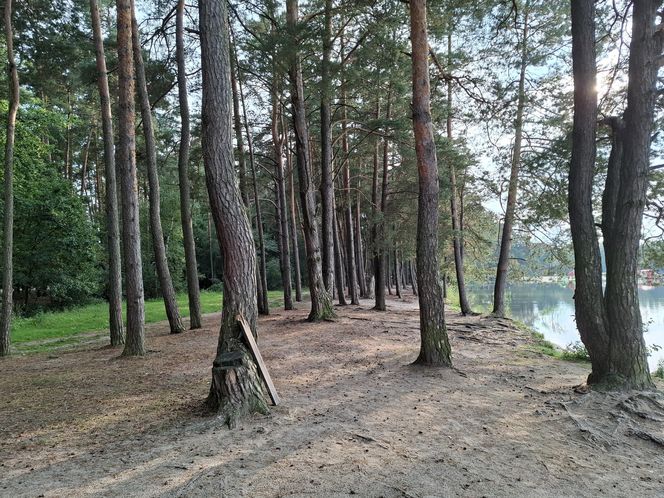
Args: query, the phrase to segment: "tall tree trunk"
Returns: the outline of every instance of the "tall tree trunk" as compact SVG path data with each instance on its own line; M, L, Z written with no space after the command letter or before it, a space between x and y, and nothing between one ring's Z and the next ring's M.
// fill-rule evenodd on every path
M245 151L244 147L242 117L240 106L240 91L238 87L239 68L237 63L235 47L231 43L231 83L233 106L233 116L239 175L239 186L242 200L246 208L250 207L247 189ZM258 310L260 314L268 314L269 310L266 297L266 289L263 285L263 255L264 243L262 221L262 215L259 202L257 196L257 190L253 188L254 194L256 210L256 219L260 256L257 262L257 274L258 278L257 293ZM256 183L253 169L252 168L253 186Z
M296 203L294 181L294 170L291 159L290 148L287 137L286 144L287 142L286 152L287 166L289 173L289 187L290 207L291 217L290 215L291 230L290 230L292 245L294 273L295 281L296 301L301 303L302 299L301 272L300 265L299 247L297 225L298 216ZM284 136L289 137L286 129L284 126Z
M409 261L409 266L410 276L412 283L412 288L413 294L414 296L418 296L417 285L416 273L412 261Z
M157 164L157 156L151 109L138 29L138 25L134 11L132 25L132 44L136 74L136 80L141 110L141 115L146 151L146 162L148 182L149 217L157 274L171 333L182 333L185 329L181 319L177 303L176 296L168 264L167 254L162 227L160 209L160 185Z
M256 221L260 254L258 262L258 278L259 290L257 291L258 303L258 312L262 315L269 315L269 307L266 264L267 258L265 246L262 212L258 191L256 169L252 135L248 121L245 103L241 76L239 72L239 65L236 60L236 65L238 70L237 77L240 102L241 102L243 118L249 153L249 158L252 177L254 201L256 212Z
M380 311L386 311L385 294L385 287L389 285L389 278L386 278L385 261L383 245L384 243L384 229L387 198L387 190L389 151L389 142L386 132L383 141L383 146L382 185L379 199L378 188L378 162L377 151L375 152L374 161L374 172L372 188L372 207L375 208L374 219L374 224L372 228L373 250L373 260L375 279L375 304L374 309ZM390 84L387 95L387 99L386 120L391 119L391 99L392 89Z
M193 230L191 200L191 189L189 177L190 127L189 105L188 101L184 38L184 18L185 0L178 0L176 18L176 48L178 95L181 124L180 142L178 160L180 200L180 210L185 252L185 260L190 318L190 329L197 329L201 327L201 315L200 294L194 235Z
M236 179L232 147L231 112L231 94L228 23L225 2L200 2L200 25L203 91L203 156L210 203L220 246L223 252L224 294L221 326L216 356L212 370L212 380L207 402L209 408L220 413L230 427L234 427L239 418L252 412L268 413L267 403L253 357L245 344L237 316L242 315L250 325L252 333L256 336L257 314L256 291L256 257L252 234ZM240 353L240 361L229 366L228 354Z
M395 249L393 252L394 258L394 262L395 284L395 289L397 297L401 299L402 298L401 287L401 275L399 262L398 255L398 251Z
M334 274L335 282L335 286L337 294L338 304L345 307L348 303L344 291L345 286L344 277L345 276L343 257L343 245L340 236L340 232L339 221L337 217L337 211L334 198L333 199L333 222L334 230L333 237L334 259L335 269Z
M453 233L453 248L459 300L462 315L469 315L472 311L468 300L465 283L463 255L463 238L462 234L463 228L460 221L458 202L459 193L457 188L456 169L453 161L449 161L450 201L450 210ZM446 125L447 137L451 145L453 143L452 122L453 97L452 90L452 80L448 78L447 85L447 112ZM448 71L451 72L451 62L452 36L450 31L447 38L448 50Z
M325 286L322 275L321 254L317 221L315 215L315 198L313 185L311 177L311 163L308 145L309 139L305 107L301 63L297 47L298 0L287 0L287 19L288 29L293 41L289 72L291 87L291 95L293 110L293 119L296 142L297 161L307 260L309 279L309 287L312 305L309 320L313 321L335 317L330 295Z
M501 317L505 315L505 306L504 297L507 281L509 267L512 237L512 230L514 222L518 190L519 172L521 161L521 155L523 128L523 117L526 97L525 88L526 69L528 64L528 40L529 18L529 0L525 1L521 48L520 75L519 79L517 107L515 125L515 139L512 154L507 203L504 221L494 289L493 315Z
M386 279L387 290L389 295L392 295L392 282L391 273L390 256L389 251L385 251L384 256L385 271Z
M364 265L364 251L362 239L361 210L361 198L360 183L361 171L357 183L357 191L355 207L354 225L355 233L355 248L357 265L356 269L360 293L360 298L368 298L368 295L366 283L366 273Z
M281 107L277 82L276 64L273 73L271 130L275 157L275 188L277 195L277 222L279 245L280 268L284 299L284 310L293 310L289 240L289 233L286 200L286 194L284 173L283 146L285 138L279 126L281 121L280 113Z
M88 174L88 170L89 150L91 145L92 135L95 130L95 126L94 121L89 130L83 152L83 158L81 171L80 175L81 179L81 184L80 193L81 197L85 197L86 191L86 175Z
M429 47L427 37L426 0L410 0L411 40L412 46L413 122L419 181L417 240L417 273L419 293L420 315L421 347L416 363L426 365L451 366L451 352L445 323L443 298L439 277L438 252L438 208L439 194L438 171L430 108L430 93L428 59Z
M125 340L125 335L122 318L122 289L120 237L118 203L113 126L108 79L101 28L98 0L90 0L91 17L96 55L97 80L99 89L104 147L107 245L108 257L108 289L110 340L112 346L123 344Z
M125 290L127 305L127 327L125 347L122 354L126 356L140 356L146 354L144 327L144 291L142 277L141 243L140 238L138 189L135 148L135 109L134 102L135 94L132 43L132 18L133 4L132 0L116 0L117 16L118 86L119 91L118 104L118 134L119 140L116 158L119 167L122 204L122 232L124 252Z
M0 312L0 356L10 355L10 336L13 306L13 229L14 213L13 174L15 131L16 118L19 106L20 93L18 74L13 51L12 0L5 0L4 16L7 57L10 77L9 86L9 104L6 134L4 181L4 211L3 234L3 271L2 304Z
M359 300L357 276L354 235L353 230L353 219L351 199L349 143L348 144L347 117L346 86L344 72L342 69L341 96L340 103L342 110L342 145L343 199L342 205L344 217L346 256L348 293L351 300L351 304L359 305ZM344 45L342 40L342 45L341 54L342 60L344 55Z
M642 223L648 188L649 165L657 90L658 72L661 63L664 38L661 27L657 22L662 4L661 0L634 1L633 9L627 94L627 105L624 115L623 151L615 216L611 230L612 239L607 256L607 280L605 297L610 339L609 360L610 378L603 380L606 384L623 389L649 389L654 387L650 375L647 360L647 351L643 335L643 326L639 303L637 279Z
M321 101L320 106L321 128L321 182L320 186L322 215L321 229L322 233L322 269L325 286L328 292L332 294L332 288L334 276L334 228L333 221L334 217L333 206L334 189L332 177L332 142L331 119L331 96L332 90L330 69L332 45L332 0L325 0L324 16L323 52L321 66Z

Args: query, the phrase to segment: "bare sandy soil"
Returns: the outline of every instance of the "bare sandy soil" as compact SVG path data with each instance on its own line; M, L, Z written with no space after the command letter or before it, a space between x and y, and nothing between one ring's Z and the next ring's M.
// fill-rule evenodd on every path
M656 393L650 397L585 393L577 387L589 372L586 365L561 361L535 353L530 335L504 320L448 314L456 370L409 366L417 354L419 341L417 304L409 297L405 301L390 300L387 314L370 311L370 302L338 309L338 321L315 324L306 323L307 305L294 312L276 311L260 320L260 346L283 402L268 416L252 416L231 432L215 418L201 415L200 407L207 392L220 315L205 316L203 330L170 337L165 323L149 328L150 355L142 359L118 359L119 350L108 348L9 358L0 362L0 496L366 496L379 497L470 496L664 496L664 405Z

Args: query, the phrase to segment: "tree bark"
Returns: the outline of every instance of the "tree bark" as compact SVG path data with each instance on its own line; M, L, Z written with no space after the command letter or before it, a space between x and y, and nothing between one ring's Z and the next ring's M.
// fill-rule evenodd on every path
M279 129L281 108L277 79L276 64L273 72L271 129L275 159L275 188L277 196L277 220L280 266L284 299L284 310L293 310L291 275L288 220L286 202L286 194L284 173L283 146L285 138L283 132Z
M287 0L287 24L293 43L289 71L293 112L293 119L296 142L297 161L307 260L311 301L311 310L308 320L313 321L332 318L334 314L331 298L325 286L322 275L321 254L317 221L315 215L315 198L311 174L311 163L309 151L309 139L304 100L303 84L300 60L297 47L298 0Z
M142 122L146 151L146 162L148 182L149 218L157 273L166 313L172 335L185 331L177 304L176 295L169 268L166 248L164 240L160 209L160 184L158 174L156 145L149 97L137 21L133 11L132 28L132 44Z
M637 279L642 222L648 187L649 165L657 90L658 71L662 54L664 35L657 21L662 0L642 0L634 2L633 9L627 94L627 106L624 113L625 131L622 135L623 141L622 161L614 222L611 231L612 237L610 250L607 255L607 279L605 296L610 338L609 361L612 377L604 382L623 389L649 389L654 387L648 369L646 345L643 336L643 326L639 303Z
M467 315L472 313L466 292L463 257L463 239L462 234L463 228L460 222L458 203L458 194L455 165L453 161L449 161L450 201L450 211L453 233L453 248L459 300L462 315ZM447 85L447 112L446 125L447 137L451 145L453 144L452 121L453 98L452 87L452 80L448 78ZM448 46L448 71L451 71L451 58L452 40L450 31L447 38Z
M236 60L236 66L238 70L237 77L240 102L242 106L242 112L248 147L250 165L252 177L254 201L256 212L256 220L260 253L258 271L258 289L257 293L258 301L258 313L262 315L269 315L269 307L266 263L267 259L265 246L263 222L258 189L254 151L253 144L253 140L247 116L241 77L239 71L239 65Z
M375 207L374 220L374 224L372 228L373 250L373 259L375 282L375 305L373 309L379 311L386 311L385 294L385 289L389 284L389 278L386 274L384 248L384 228L388 189L388 180L389 142L386 133L383 139L382 176L382 182L380 194L380 199L378 192L378 159L376 154L374 161L374 173L372 189L372 203ZM391 120L391 102L392 88L390 83L387 96L386 120Z
M221 326L216 357L213 364L211 388L206 402L209 409L219 412L229 426L234 427L240 418L253 412L268 413L267 403L255 362L244 341L237 316L242 315L250 325L252 333L256 335L257 314L256 291L256 254L250 227L235 174L232 143L230 62L228 24L225 2L200 2L200 24L203 94L202 110L203 138L203 157L211 209L223 254L224 294ZM241 364L230 366L224 362L224 355L230 352L241 352Z
M141 356L146 353L144 327L144 292L142 276L141 242L140 238L138 188L135 149L135 109L134 102L135 94L132 43L132 18L133 4L132 0L116 0L117 16L118 86L119 91L118 104L118 145L116 157L120 175L120 187L122 202L122 232L124 253L125 289L127 304L127 326L125 346L122 355L127 356Z
M328 292L332 294L332 288L334 276L334 217L333 206L334 188L332 178L332 142L331 119L331 96L332 90L330 69L332 45L332 0L325 0L324 13L325 17L324 21L323 48L321 67L321 102L320 107L321 129L321 182L320 186L322 215L321 229L322 233L322 269L325 286Z
M294 170L291 159L290 148L287 138L286 143L287 143L286 152L287 166L289 173L289 186L290 208L291 214L290 218L291 228L290 232L293 252L293 261L295 282L296 302L302 302L302 297L301 274L300 264L299 247L297 225L298 215L295 195L294 178ZM284 134L288 138L288 132L284 126Z
M233 118L236 146L239 177L239 186L242 199L245 207L249 208L249 198L247 189L246 166L243 135L242 116L240 109L240 103L237 78L238 65L236 63L235 48L232 44L231 67L231 79L233 103Z
M366 273L364 263L364 251L362 239L361 206L361 181L360 179L362 172L358 175L354 222L355 236L355 249L357 265L356 268L360 294L360 298L368 299L368 295L366 281Z
M192 221L191 194L191 188L189 178L190 131L190 120L187 87L186 67L184 49L184 18L185 0L178 0L176 16L176 49L178 93L181 123L181 129L178 162L180 201L180 210L185 252L185 261L190 317L190 329L197 329L201 327L200 293L198 275L198 269Z
M520 76L519 78L517 108L515 124L515 139L512 154L506 211L503 226L499 257L494 288L494 300L492 313L496 316L501 317L505 316L505 308L504 297L507 281L509 267L513 227L517 200L523 129L523 117L526 97L525 90L525 81L528 56L529 1L527 0L524 9L524 14L521 47Z
M0 357L10 355L10 336L13 306L13 232L14 210L13 181L14 147L16 118L20 102L20 91L17 67L15 62L13 45L12 10L12 0L6 0L4 12L7 58L9 69L9 104L6 133L4 183L3 259L3 272L2 303L0 313Z
M397 297L400 299L402 298L401 288L399 262L398 255L398 251L395 249L393 252L393 263L395 278L395 289Z
M336 206L333 203L333 219L334 229L333 238L334 257L335 269L334 274L335 282L335 286L337 293L338 304L345 307L348 303L344 291L345 286L344 283L344 274L345 276L342 252L342 244L340 238L340 231L337 216Z
M110 340L112 346L124 345L125 335L122 317L122 285L120 236L115 158L113 126L108 79L101 27L98 0L90 0L91 17L96 55L97 80L99 89L104 147L106 210L106 220L108 263L108 289Z
M419 356L414 363L435 366L451 366L451 351L446 330L442 292L439 279L438 250L438 206L439 194L438 171L430 108L430 92L428 58L429 48L427 35L426 0L410 0L410 19L412 51L413 123L419 182L417 240L417 273L419 293L421 344Z

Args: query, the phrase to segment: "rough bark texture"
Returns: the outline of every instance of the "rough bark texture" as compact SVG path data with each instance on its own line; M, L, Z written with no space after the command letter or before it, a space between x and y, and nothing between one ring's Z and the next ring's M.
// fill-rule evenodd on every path
M149 191L149 218L157 272L171 333L182 333L185 329L180 316L176 299L176 295L169 268L161 221L160 204L160 186L157 165L157 157L151 109L138 29L138 25L134 11L132 22L132 44L137 83L146 151L146 162Z
M525 90L525 79L528 60L528 34L529 20L528 3L527 1L524 10L523 28L521 42L521 50L520 73L518 88L517 106L515 124L515 138L512 153L507 203L503 226L494 290L493 315L500 317L504 316L505 310L504 296L508 277L513 227L517 200L523 130L523 117L526 97Z
M111 110L110 96L99 9L98 0L90 0L91 17L96 56L97 79L100 101L104 147L106 210L106 220L108 263L108 290L110 341L112 346L123 344L125 340L125 335L122 317L122 285L120 236L117 189L113 126Z
M334 213L333 202L334 190L332 178L332 143L331 120L331 83L330 66L332 46L332 0L325 0L325 13L323 41L323 54L321 66L321 102L320 107L321 129L321 182L320 186L322 215L321 231L322 235L322 266L323 278L327 291L332 293L332 288L334 276L334 231Z
M311 163L309 149L309 139L304 100L303 84L300 59L298 53L297 46L298 0L287 0L287 20L288 28L293 39L292 51L289 70L294 128L296 143L297 164L303 221L311 302L311 311L308 319L312 321L335 317L330 295L326 289L322 276L321 253L317 222L315 215L315 198L313 185L311 177Z
M236 179L233 155L231 116L231 93L228 24L225 2L205 2L200 3L200 23L203 91L203 156L211 208L223 257L224 295L221 326L217 351L212 370L212 380L207 404L210 409L219 413L232 428L242 416L253 412L268 413L267 403L261 381L252 357L242 339L242 331L236 318L239 313L246 319L255 335L257 316L256 287L256 257L252 234ZM230 352L241 352L240 363L229 366L224 360L224 355Z
M662 50L662 34L656 31L655 21L661 1L639 1L634 3L627 103L623 124L618 118L609 120L613 131L613 145L603 199L603 218L601 226L605 239L607 274L606 292L602 294L601 259L593 214L592 192L596 153L597 116L595 32L595 6L592 0L574 0L572 4L572 23L574 90L574 121L569 183L569 211L575 255L576 292L575 301L577 328L591 358L592 372L587 381L602 388L619 389L649 389L653 387L649 372L638 299L637 276L638 252L643 211L645 203L657 73L657 60Z
M246 168L246 164L243 135L242 116L240 109L240 104L238 86L236 74L237 72L237 66L235 56L235 48L233 44L233 54L231 57L231 79L233 103L233 120L235 136L239 178L239 187L244 206L249 208L249 197L247 189Z
M125 346L122 355L127 356L139 356L145 354L144 312L144 291L142 277L142 267L139 216L138 188L135 151L135 107L134 102L135 94L132 43L132 18L133 4L132 0L116 0L117 16L118 86L119 93L118 102L118 143L116 161L119 169L122 210L122 233L124 253L125 291L127 303L127 324Z
M13 218L14 214L13 175L15 131L16 118L19 106L20 91L18 73L14 57L13 44L12 13L12 0L5 0L4 16L7 57L9 73L9 105L6 132L5 161L4 170L4 206L3 237L3 270L2 303L0 311L0 356L10 355L10 335L13 305Z
M607 382L625 388L653 388L647 362L647 352L643 336L643 327L639 304L637 278L642 221L648 186L649 162L657 91L656 86L664 36L656 23L662 0L640 0L633 3L632 35L630 50L627 97L627 106L624 113L625 131L623 135L622 163L619 176L620 182L612 230L612 242L607 258L606 306L608 320L610 341L609 360L612 378Z
M187 285L190 316L190 329L197 329L201 327L200 294L194 235L193 231L189 174L190 130L190 124L185 57L184 50L184 18L185 0L178 0L176 20L176 47L178 90L178 95L181 123L180 145L178 159L181 222L183 232Z
M444 314L444 303L439 278L438 251L438 206L439 194L438 171L430 108L430 92L428 58L429 49L427 35L426 0L410 0L410 21L412 50L413 122L419 181L417 239L417 273L419 293L421 344L419 355L415 362L419 364L437 366L451 366L451 352L446 329Z

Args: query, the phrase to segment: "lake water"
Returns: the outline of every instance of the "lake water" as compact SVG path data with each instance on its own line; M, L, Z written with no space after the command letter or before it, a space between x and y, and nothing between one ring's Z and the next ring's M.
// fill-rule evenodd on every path
M508 316L524 323L544 335L546 339L562 347L580 340L576 327L574 313L573 289L558 284L540 283L511 285L506 292L506 304ZM664 287L642 287L639 292L641 312L646 331L645 336L646 344L662 346L659 351L653 351L649 357L651 371L655 369L659 360L664 358ZM491 310L493 287L473 287L469 289L469 298L474 309L485 312Z

